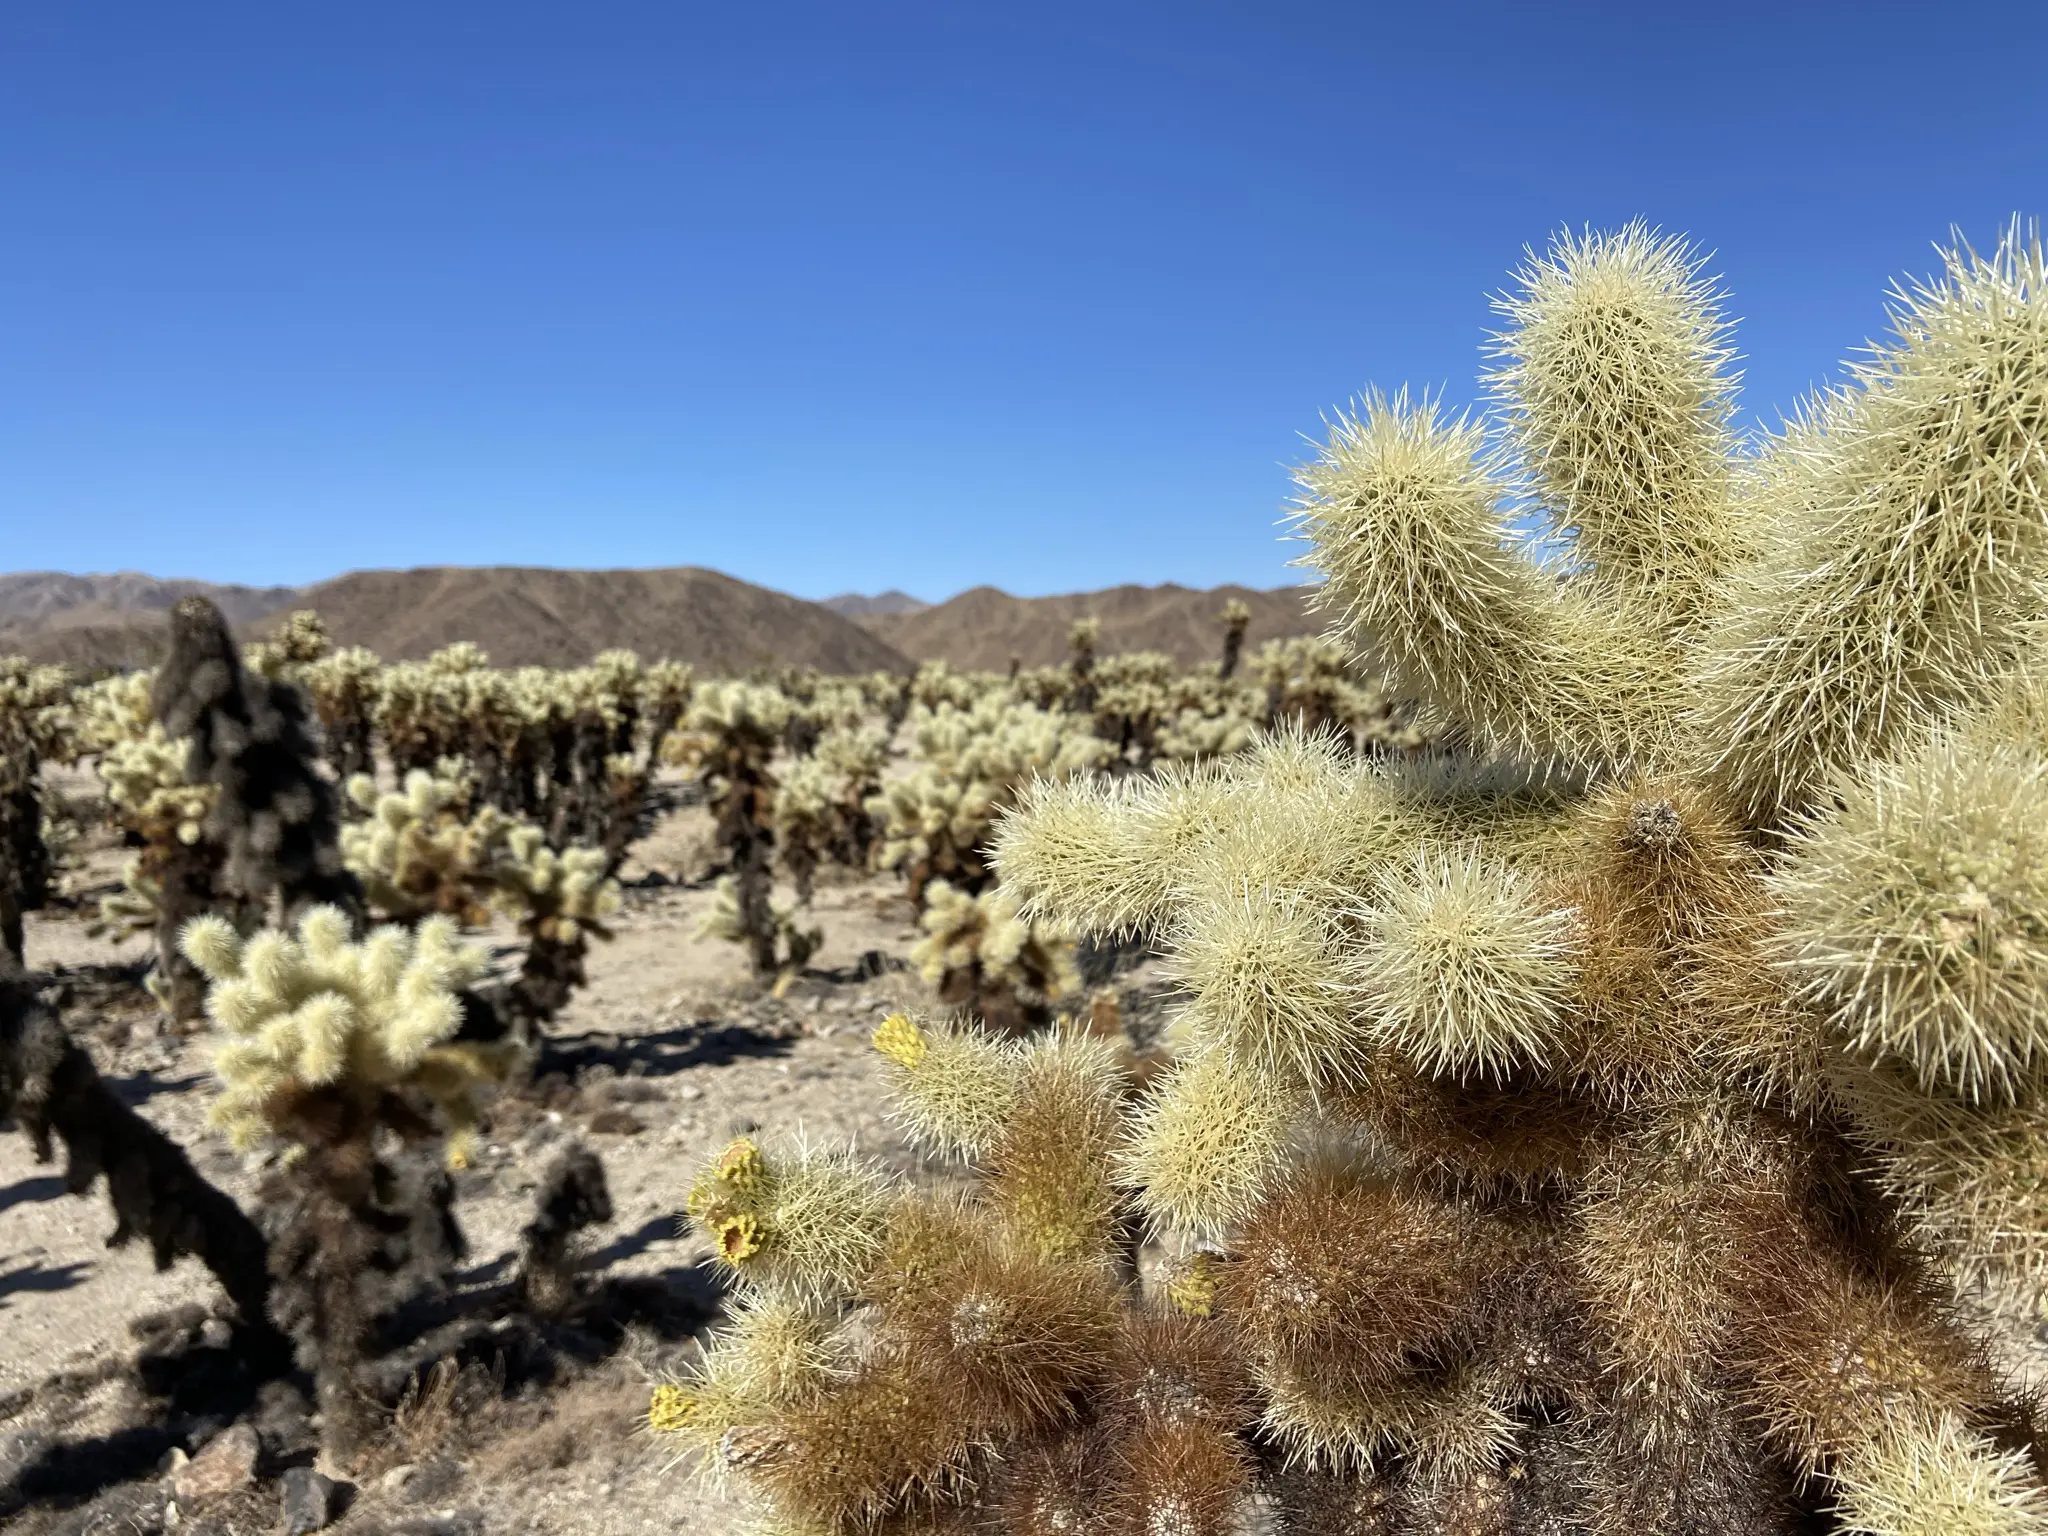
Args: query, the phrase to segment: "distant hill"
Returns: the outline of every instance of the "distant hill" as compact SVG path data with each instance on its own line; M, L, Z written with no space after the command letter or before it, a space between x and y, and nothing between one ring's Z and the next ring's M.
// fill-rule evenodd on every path
M848 593L822 600L820 605L844 616L857 619L881 615L891 615L918 612L932 605L901 591L893 589L875 596Z
M199 591L213 600L232 624L252 622L287 606L299 589L283 586L258 588L180 579L162 579L132 572L82 576L59 572L0 573L0 626L88 625L120 620L130 615L167 612L181 597Z
M1028 666L1062 662L1072 621L1092 614L1101 621L1101 651L1156 650L1190 666L1220 655L1224 603L1234 597L1251 608L1248 650L1268 639L1320 631L1323 622L1305 610L1306 589L1127 587L1027 599L982 586L931 606L898 591L812 603L701 568L593 571L514 567L437 568L396 571L358 571L304 588L250 588L136 575L73 576L60 573L0 574L0 650L85 669L151 665L162 656L167 609L189 591L212 597L247 638L267 634L284 612L307 606L319 612L338 645L365 645L388 660L419 658L460 639L478 643L497 665L577 665L606 648L629 647L647 658L674 657L707 672L739 673L757 666L804 665L835 673L904 668L927 659L943 659L961 669L1004 670L1014 654Z
M862 617L861 624L914 661L942 659L958 669L1005 670L1014 655L1026 666L1055 664L1067 658L1067 634L1074 620L1091 616L1100 619L1099 652L1150 650L1167 653L1184 667L1221 656L1222 608L1234 597L1251 610L1246 642L1248 652L1267 639L1321 632L1326 622L1306 610L1305 601L1312 588L1294 587L1265 591L1230 585L1204 591L1170 584L1154 587L1127 585L1091 592L1022 599L985 585L912 613Z
M800 665L837 673L906 668L905 658L883 639L822 606L700 568L591 571L512 567L357 571L305 589L292 605L317 610L337 644L367 646L388 660L419 658L455 641L473 641L498 665L578 665L606 648L629 647L646 658L669 657L714 672L734 673L765 665Z
M190 590L214 597L242 633L252 638L268 632L284 611L309 607L319 612L338 645L365 645L388 660L418 658L457 640L474 641L499 665L577 665L606 648L631 647L647 658L673 657L706 671L736 673L758 666L804 665L835 673L907 668L906 659L881 638L822 606L701 569L586 571L508 567L355 572L304 588L247 589L136 577L0 576L0 650L85 669L152 665L162 655L167 607Z
M288 586L258 588L179 579L162 579L132 572L92 575L51 572L0 573L0 653L25 653L37 661L61 663L83 670L152 665L164 647L166 613L182 596L200 592L214 601L233 624L248 626L291 606L299 590Z

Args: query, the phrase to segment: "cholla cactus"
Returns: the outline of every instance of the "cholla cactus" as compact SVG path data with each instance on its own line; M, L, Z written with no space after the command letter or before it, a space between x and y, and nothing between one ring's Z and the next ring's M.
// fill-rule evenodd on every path
M877 671L857 679L863 698L869 708L883 714L888 733L892 736L906 718L912 703L910 680L895 672Z
M771 898L774 806L777 786L769 766L793 712L789 701L778 689L730 680L700 686L679 729L663 748L668 759L696 770L717 821L717 836L727 855L731 916L712 915L705 932L746 942L755 974L769 977L789 965L788 953L780 942L791 930L777 921Z
M1219 667L1219 677L1226 681L1234 677L1238 667L1250 619L1250 610L1240 599L1229 599L1220 614L1224 630L1224 642Z
M918 924L923 936L912 948L910 958L943 1003L972 1012L996 1029L1016 1034L1051 1022L1056 1005L1078 994L1082 983L1066 936L1019 914L1014 897L998 884L972 895L938 878L928 885Z
M478 685L489 688L488 654L470 642L462 642L434 652L425 662L398 662L382 671L376 701L375 724L398 773L430 769L442 758L467 754L468 718L473 712L473 695Z
M1094 675L1101 622L1093 616L1074 621L1069 630L1070 684L1067 707L1081 713L1092 713L1095 707L1096 683Z
M349 783L350 798L369 815L341 832L341 851L348 868L362 881L371 907L386 916L412 924L436 914L479 925L495 910L515 920L527 946L519 976L503 1000L514 1024L525 1034L554 1017L585 978L584 962L590 938L609 939L606 921L622 903L602 850L578 847L558 851L548 844L540 829L486 805L471 811L473 784L461 759L448 759L431 775L414 770L399 793L381 793L366 775Z
M480 1097L517 1059L516 1046L457 1040L464 1013L458 993L485 973L482 951L460 946L452 921L431 917L415 931L385 926L354 942L350 916L336 907L309 908L291 933L267 930L245 941L221 918L199 918L184 933L185 953L211 980L207 1011L228 1038L214 1057L223 1088L210 1117L239 1147L278 1137L292 1153L264 1197L276 1219L271 1268L279 1283L275 1310L298 1341L318 1387L324 1450L344 1467L358 1454L371 1424L356 1372L377 1297L399 1269L443 1264L459 1246L442 1198L422 1197L382 1155L380 1137L442 1142L449 1163L463 1163L478 1120Z
M1257 653L1254 664L1265 689L1265 719L1269 727L1293 720L1312 732L1331 731L1355 748L1374 756L1389 751L1412 751L1428 742L1428 733L1417 723L1413 707L1391 701L1382 683L1364 675L1346 646L1326 636L1303 636L1267 642Z
M1070 669L1060 666L1023 668L1018 658L1013 657L1013 665L1007 678L1008 690L1018 701L1048 710L1063 708L1072 691L1073 679Z
M785 744L793 757L804 758L814 752L825 737L832 732L853 730L862 725L868 711L865 695L859 684L843 679L813 677L806 678L801 694L784 689L794 705L789 725L785 728Z
M663 743L679 722L690 701L695 686L695 675L692 667L665 658L649 665L641 681L641 711L649 723L643 759L650 771L658 758Z
M311 610L295 610L288 614L270 639L253 643L243 648L243 663L249 671L274 681L303 681L306 670L329 656L334 648L318 612Z
M997 817L1033 777L1056 779L1087 772L1107 762L1113 749L1091 732L1087 718L1013 703L992 694L965 712L948 706L915 712L911 723L917 763L910 774L887 783L869 804L884 829L877 862L905 873L925 931L919 962L950 1000L1007 1023L1044 1022L1048 1010L1069 995L1076 981L1067 936L1056 926L978 904L995 882L988 852ZM974 954L983 938L995 943L985 961Z
M168 1016L180 1023L194 1023L203 1014L204 980L178 947L184 924L218 904L225 847L207 830L219 792L215 785L188 781L189 744L171 737L151 712L151 675L136 673L108 678L81 691L78 702L80 747L92 754L114 820L140 849L124 863L122 890L101 900L100 923L127 931L153 933L156 955L148 986Z
M1158 652L1135 652L1111 655L1094 664L1090 680L1094 732L1110 744L1116 762L1138 768L1149 766L1159 753L1159 734L1179 705L1176 670L1170 657Z
M243 1151L274 1134L303 1147L369 1134L390 1112L389 1095L415 1093L433 1110L453 1161L464 1161L478 1118L478 1089L498 1076L504 1048L452 1042L462 1017L458 993L487 970L482 950L460 946L454 922L431 917L413 931L391 925L353 943L347 914L324 907L310 909L289 935L270 929L246 941L222 918L207 916L190 923L182 939L187 954L209 979L208 1016L231 1038L215 1056L223 1087L209 1118Z
M444 759L433 774L413 769L398 792L381 792L369 774L354 775L346 784L347 797L363 818L341 828L338 842L345 862L363 884L370 909L387 918L410 923L439 913L471 926L489 921L485 846L468 814L476 786L463 759Z
M461 756L470 764L477 801L541 825L555 845L582 843L603 849L614 869L645 826L649 810L649 758L691 685L688 668L643 669L635 652L605 651L588 667L559 671L536 667L504 671L490 668L486 653L466 642L439 650L424 663L402 663L385 670L379 681L376 721L397 772L431 771L442 758ZM649 717L658 733L642 751L638 728Z
M648 675L638 654L623 647L599 652L586 670L593 707L609 732L604 756L632 752L637 738L642 702Z
M993 878L986 856L996 817L1024 783L1036 776L1061 778L1095 769L1107 761L1111 749L1091 732L1086 721L989 695L964 709L948 705L914 711L910 721L914 767L910 774L887 783L869 806L883 827L879 866L905 872L913 899L921 902L925 884L940 876L976 892Z
M941 1154L975 1156L985 1171L980 1200L911 1195L850 1158L803 1147L786 1153L736 1140L696 1178L686 1207L741 1288L732 1329L714 1342L697 1377L656 1389L649 1422L680 1446L698 1449L708 1474L741 1482L764 1503L771 1528L828 1532L900 1528L955 1507L959 1530L1147 1529L1123 1451L1221 1448L1241 1484L1247 1458L1220 1406L1179 1368L1190 1355L1224 1360L1218 1327L1144 1320L1118 1304L1117 1277L1125 1250L1110 1162L1125 1086L1108 1043L1057 1031L1021 1043L896 1015L877 1032L901 1118L916 1138ZM1088 1397L1113 1381L1129 1389L1150 1383L1154 1414L1090 1420ZM1139 1524L1106 1524L1103 1517L1120 1504L1138 1503Z
M39 909L48 898L55 860L45 833L46 811L39 781L42 762L53 755L66 755L72 720L69 677L61 668L35 667L18 657L0 657L0 956L23 960L23 912Z
M1227 709L1212 714L1192 707L1177 712L1173 719L1160 728L1157 739L1157 756L1168 761L1193 761L1228 755L1244 750L1251 744L1257 723L1243 711Z
M1951 255L1942 278L1898 298L1894 341L1751 461L1737 453L1720 301L1685 246L1635 229L1565 240L1523 272L1498 349L1498 441L1422 402L1372 395L1303 472L1303 523L1351 641L1449 728L1454 743L1419 761L1359 762L1324 738L1285 730L1236 758L1129 781L1043 784L1004 825L997 864L1026 910L1087 928L1161 933L1185 988L1175 1067L1110 1130L1102 1157L1169 1260L1116 1322L1209 1343L1120 1379L1099 1344L1032 1355L1022 1342L1071 1342L1037 1297L934 1260L867 1271L860 1329L792 1399L750 1401L718 1443L796 1526L1226 1531L1261 1517L1291 1530L2030 1533L2048 1526L2036 1429L1957 1297L1978 1284L2037 1305L2047 1219L2038 1177L2048 965L2039 620L2048 574L2048 281L2038 245ZM912 1124L969 1153L1013 1121L1013 1081L991 1049L922 1030L880 1041L902 1068ZM1570 547L1562 568L1540 567L1510 530L1533 503ZM1076 1113L1032 1145L1087 1146L1096 1120ZM1001 1219L994 1188L962 1221ZM977 1356L991 1314L1005 1347Z
M610 939L606 921L621 906L621 894L603 851L582 846L557 851L535 826L512 823L491 836L498 848L491 860L494 904L515 918L528 946L512 996L515 1016L534 1024L553 1018L587 979L584 964L590 938Z
M359 646L330 651L299 668L297 678L311 699L320 725L323 754L336 775L343 780L374 769L374 733L382 669L376 654Z
M907 700L903 714L896 722L908 717L909 707L921 706L929 712L947 704L957 709L969 709L1004 685L1004 679L989 673L956 673L945 662L936 660L922 664L908 684L903 697Z
M739 875L720 875L714 886L713 902L700 919L693 934L697 939L712 938L750 946L750 953L773 955L778 978L777 995L814 956L823 943L822 926L800 926L797 905L776 901L770 893L763 909L748 902ZM763 923L766 927L766 943L760 938Z
M617 867L630 843L640 834L649 773L634 753L639 717L642 674L638 656L629 650L603 652L590 667L552 675L549 695L552 801L544 824L557 844L580 842L604 849Z
M341 864L336 842L338 811L333 785L315 769L305 696L293 685L246 672L221 611L203 597L187 596L171 610L171 646L151 685L150 708L170 736L188 741L187 778L218 787L208 826L226 848L222 877L229 895L258 910L275 898L287 918L311 904L332 904L354 913L360 908L361 890Z
M888 757L887 741L880 731L867 727L841 725L825 732L810 755L792 762L775 790L773 826L778 859L793 881L800 901L810 901L817 868L830 861L855 869L865 869L877 832L867 804L879 792Z

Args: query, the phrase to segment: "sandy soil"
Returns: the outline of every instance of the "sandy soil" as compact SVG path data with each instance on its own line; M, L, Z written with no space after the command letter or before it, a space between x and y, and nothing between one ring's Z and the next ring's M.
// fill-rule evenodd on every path
M576 1137L602 1155L616 1214L589 1244L588 1271L666 1285L695 1325L685 1331L631 1328L615 1351L552 1388L495 1396L466 1379L400 1417L336 1530L398 1532L724 1532L737 1518L637 1429L651 1381L688 1363L717 1303L705 1248L678 1220L689 1173L733 1135L757 1130L852 1145L910 1172L918 1164L881 1114L866 1036L889 1010L928 999L902 958L914 937L913 912L893 877L821 882L812 907L826 940L812 967L779 998L763 995L735 946L691 936L712 895L700 879L710 830L702 810L684 809L659 824L624 871L629 895L613 941L592 951L589 982L556 1025L572 1071L496 1108L474 1166L457 1177L457 1212L472 1248L458 1284L480 1288L505 1279L546 1166ZM135 1357L175 1308L225 1309L212 1276L193 1259L158 1274L144 1245L107 1249L113 1218L102 1196L67 1197L54 1165L37 1165L25 1136L0 1133L0 1489L64 1441L110 1456L153 1411L138 1384ZM141 938L90 937L80 916L55 912L30 919L29 964L62 978L65 1019L119 1093L192 1153L200 1170L247 1205L265 1164L233 1153L204 1124L212 1090L208 1040L167 1034L132 982L148 949ZM17 1523L33 1531L164 1529L159 1473L204 1450L204 1425L126 1486L69 1510L35 1505ZM279 1528L277 1485L264 1480L240 1493L180 1503L176 1529L258 1532ZM89 857L81 884L110 878L119 858L103 849ZM517 960L508 932L483 935Z

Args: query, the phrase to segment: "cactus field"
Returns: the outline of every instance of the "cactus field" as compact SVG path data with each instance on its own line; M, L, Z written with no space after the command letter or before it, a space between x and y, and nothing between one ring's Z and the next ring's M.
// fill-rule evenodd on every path
M570 667L507 665L463 639L407 661L336 643L310 609L246 638L203 596L179 601L153 667L88 672L0 657L0 1519L19 1532L744 1533L769 1536L2048 1536L2048 615L2048 265L2021 231L1871 305L1882 340L1775 432L1741 425L1729 301L1686 241L1637 225L1561 237L1508 279L1475 412L1390 384L1333 410L1299 466L1287 534L1315 586L1320 635L1263 635L1242 601L1215 604L1206 661L1108 647L1097 615L1074 617L1060 658L990 670L703 669L615 648Z

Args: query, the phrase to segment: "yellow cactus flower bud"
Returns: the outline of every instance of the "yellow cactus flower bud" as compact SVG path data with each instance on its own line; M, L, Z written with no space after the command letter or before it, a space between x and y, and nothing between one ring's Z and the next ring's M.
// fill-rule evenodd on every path
M1208 1252L1197 1252L1188 1258L1168 1282L1167 1295L1174 1308L1183 1315L1204 1318L1212 1316L1217 1288L1214 1261Z
M749 1138L742 1137L734 1140L723 1149L716 1164L716 1178L743 1193L756 1190L767 1176L766 1163L757 1145Z
M673 1434L686 1429L694 1420L698 1407L698 1399L674 1383L662 1383L655 1388L652 1394L648 1414L648 1427L656 1433Z
M906 1070L913 1069L923 1060L928 1048L922 1032L908 1016L900 1012L889 1015L872 1035L872 1044L877 1051Z
M737 1212L714 1223L713 1232L721 1257L736 1267L759 1253L763 1245L763 1237L759 1223L751 1214Z

